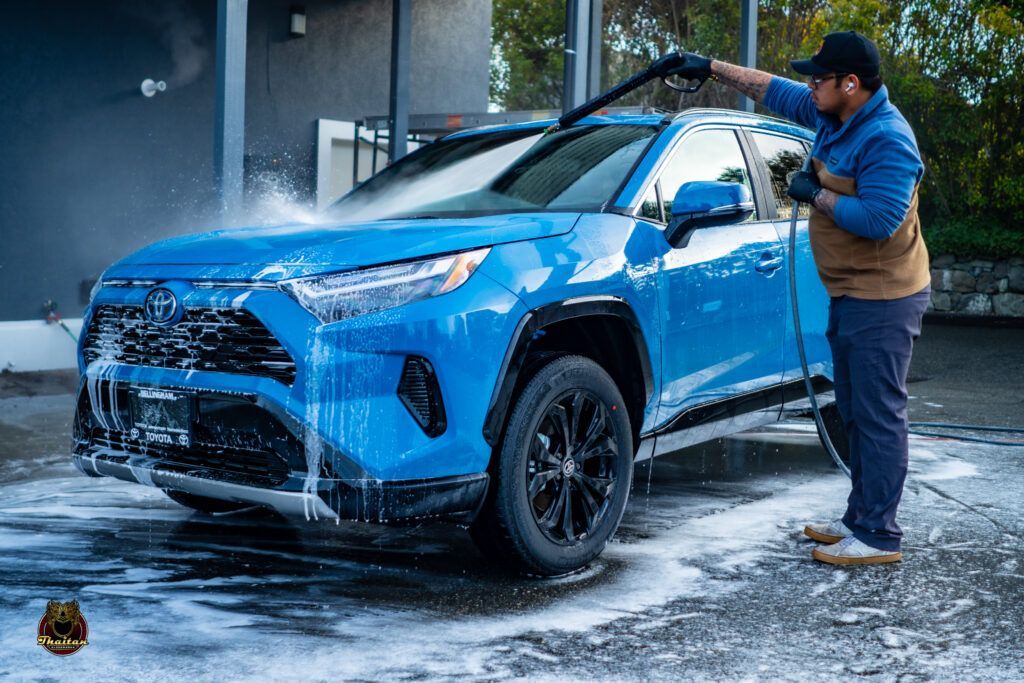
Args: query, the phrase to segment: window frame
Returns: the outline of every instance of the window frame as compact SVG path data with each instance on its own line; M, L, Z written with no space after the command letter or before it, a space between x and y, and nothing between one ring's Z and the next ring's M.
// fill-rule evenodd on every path
M803 147L807 156L811 154L811 146L806 139L774 130L745 126L741 128L742 138L746 140L749 152L757 167L763 194L767 197L771 197L771 202L766 202L771 221L781 220L771 184L771 173L751 133L755 132L764 135L782 138L797 143ZM798 220L807 220L807 217L798 217Z
M734 133L751 181L751 191L759 218L744 224L768 222L775 219L775 199L768 184L768 191L773 198L770 204L765 201L765 179L758 161L763 162L759 155L755 157L756 149L751 148L752 140L748 140L748 136L744 127L737 125L718 122L710 122L690 127L673 142L639 193L641 199L630 214L634 219L647 221L662 226L667 226L670 219L664 212L664 193L661 179L666 169L687 139L697 133L712 130L726 130ZM659 211L663 220L648 218L641 215L643 199L654 185L659 204Z

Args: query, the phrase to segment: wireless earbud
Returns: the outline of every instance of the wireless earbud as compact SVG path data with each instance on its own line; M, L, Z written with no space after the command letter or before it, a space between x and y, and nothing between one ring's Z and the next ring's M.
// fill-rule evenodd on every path
M846 92L851 92L854 86L854 84L853 83L849 83L845 89Z

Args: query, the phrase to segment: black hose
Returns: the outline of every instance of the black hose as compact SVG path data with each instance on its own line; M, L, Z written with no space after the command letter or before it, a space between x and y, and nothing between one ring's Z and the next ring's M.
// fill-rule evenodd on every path
M799 315L798 296L796 282L796 227L798 216L799 201L794 200L792 204L792 212L789 235L789 277L795 336L807 393L812 409L819 437L837 466L849 477L849 468L843 463L829 437L824 425L810 378ZM1010 433L1024 433L1024 428L984 426L963 424L934 422L910 422L909 427L924 427ZM1024 447L1024 441L1008 441L909 429L910 434L1003 446ZM808 171L810 167L810 156L808 155L801 170Z
M977 431L986 431L1012 433L1024 433L1024 427L1008 427L988 426L964 424L936 422L910 422L909 427L927 427L944 428Z
M826 430L817 401L810 375L804 345L799 313L796 271L796 227L798 218L799 202L795 200L792 202L789 238L789 261L788 268L795 337L806 389L813 413L818 433L821 441L837 466L841 470L849 477L852 476L849 469L838 454ZM806 171L810 169L810 155L808 155L801 170Z
M1024 447L1024 440L1015 440L1011 441L942 433L943 432L924 431L913 429L915 427L928 427L942 429L954 429L970 431L982 431L1006 433L1024 433L1024 427L1004 427L935 422L910 422L910 433L916 435L949 439L994 445L1017 447Z

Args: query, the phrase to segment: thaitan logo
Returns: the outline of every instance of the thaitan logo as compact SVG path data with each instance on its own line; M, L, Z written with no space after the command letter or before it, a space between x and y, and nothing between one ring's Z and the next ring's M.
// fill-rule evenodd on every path
M161 324L169 322L174 316L177 309L177 301L173 293L169 290L161 288L152 290L147 296L145 302L145 312L148 319L154 323Z
M56 656L67 656L77 652L88 643L88 630L87 623L80 610L78 600L73 600L65 603L50 600L47 605L46 611L39 623L38 627L37 644Z

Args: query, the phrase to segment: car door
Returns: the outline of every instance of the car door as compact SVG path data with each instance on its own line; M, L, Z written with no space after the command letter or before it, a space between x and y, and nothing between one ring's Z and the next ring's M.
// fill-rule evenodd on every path
M769 392L780 384L785 313L785 276L783 244L765 209L760 184L754 181L736 129L725 127L703 127L685 134L666 164L659 180L665 217L671 216L671 201L681 184L691 181L724 180L744 183L757 199L758 211L744 223L696 229L685 248L667 248L661 260L662 328L662 392L659 422L663 426L699 404L721 405L727 415L735 416L738 395ZM755 411L765 408L747 401L740 410ZM722 416L721 409L707 414Z
M831 378L831 354L827 340L824 335L827 324L829 298L818 276L810 246L808 228L809 207L801 203L797 219L796 265L801 324L811 376L820 375ZM780 237L788 248L792 201L786 194L788 186L787 175L801 168L808 150L805 141L778 133L751 129L748 133L756 162L762 165L763 177L770 183L771 196L766 198L775 206L775 226ZM784 338L783 383L800 382L803 376L796 344L794 322L791 310L788 273L783 273L787 314ZM805 393L800 389L795 392L802 397Z

